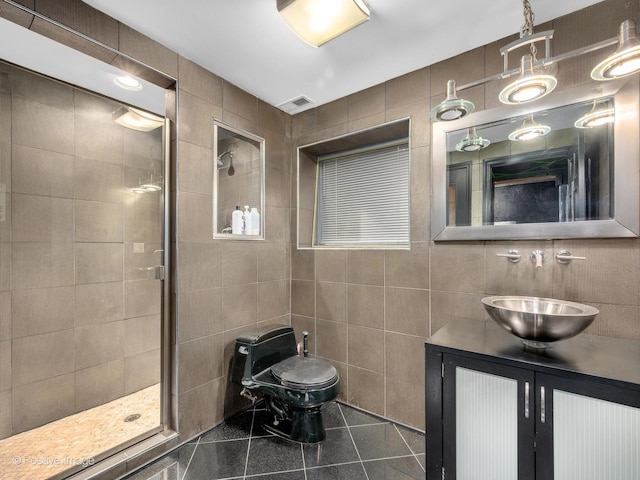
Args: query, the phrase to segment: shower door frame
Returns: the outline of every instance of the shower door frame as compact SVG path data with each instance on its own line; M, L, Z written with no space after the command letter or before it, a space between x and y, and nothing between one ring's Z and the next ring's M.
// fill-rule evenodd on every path
M163 152L162 156L164 181L161 204L161 233L162 263L156 269L156 279L161 281L160 316L161 353L160 358L160 412L159 425L146 433L123 442L114 450L97 453L96 464L77 471L65 471L75 479L88 478L100 472L104 472L118 465L134 461L137 456L158 448L178 437L177 430L178 420L177 403L173 394L177 380L177 370L174 360L177 356L174 338L175 323L171 314L171 288L172 270L170 249L173 241L170 236L172 213L175 201L172 197L171 190L173 183L171 179L172 164L176 156L172 148L172 139L176 138L177 110L177 79L143 63L117 50L29 8L10 0L0 1L46 22L52 26L52 31L60 35L60 39L56 39L50 34L40 33L52 42L66 44L70 48L80 51L101 61L100 54L107 54L115 57L110 64L122 69L134 71L135 75L161 87L165 93L165 106L162 142ZM71 85L99 96L106 96L87 88ZM4 19L20 25L10 14ZM35 69L30 69L36 73L54 78ZM165 452L156 449L158 455ZM16 64L20 68L31 68ZM67 80L57 80L67 84Z

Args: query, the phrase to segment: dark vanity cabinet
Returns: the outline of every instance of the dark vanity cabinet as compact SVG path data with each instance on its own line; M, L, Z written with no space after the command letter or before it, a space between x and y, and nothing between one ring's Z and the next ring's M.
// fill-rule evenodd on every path
M640 342L607 338L584 334L556 344L544 350L526 350L520 340L503 330L490 320L484 321L456 319L432 336L426 344L426 404L427 480L434 480L631 480L640 480Z

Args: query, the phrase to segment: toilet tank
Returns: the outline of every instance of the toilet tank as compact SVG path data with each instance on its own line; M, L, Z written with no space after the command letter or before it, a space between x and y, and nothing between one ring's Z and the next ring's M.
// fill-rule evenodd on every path
M254 332L246 333L236 339L232 363L231 380L235 383L242 383L242 379L255 376L279 362L289 357L297 354L297 346L294 331L290 326L270 326Z

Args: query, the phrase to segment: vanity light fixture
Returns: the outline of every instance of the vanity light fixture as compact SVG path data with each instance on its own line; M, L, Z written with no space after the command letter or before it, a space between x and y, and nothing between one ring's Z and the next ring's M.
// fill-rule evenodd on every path
M591 78L600 81L604 81L626 76L640 71L640 43L637 38L636 25L633 20L626 20L620 25L618 37L618 47L614 53L598 64L593 69L591 73Z
M476 127L469 127L467 135L463 140L456 144L456 151L467 152L477 151L484 148L486 148L490 144L489 140L479 136L476 131Z
M473 111L475 107L473 103L467 100L458 98L456 92L456 85L455 80L448 80L447 85L447 92L445 100L432 108L430 111L430 116L433 121L449 121L456 120L465 116Z
M508 138L513 141L524 141L543 136L549 133L551 129L549 126L540 124L534 121L533 115L528 115L524 120L520 127L509 134Z
M363 0L277 0L277 10L285 22L301 40L314 47L318 47L370 19L370 10Z
M538 99L550 93L557 86L557 81L555 77L551 75L540 73L535 73L533 67L533 56L528 54L521 57L521 74L519 78L505 87L499 94L499 99L502 103L512 105L520 104L530 102Z
M587 113L575 121L574 126L577 128L594 128L609 123L613 123L615 119L615 112L613 107L601 106L599 109L595 101L594 102L593 108Z
M137 79L130 76L119 76L114 78L114 83L119 87L128 90L134 91L138 91L142 89L142 83Z
M112 119L117 123L123 126L137 131L148 132L153 130L163 125L164 120L160 117L133 107L121 107L112 114Z

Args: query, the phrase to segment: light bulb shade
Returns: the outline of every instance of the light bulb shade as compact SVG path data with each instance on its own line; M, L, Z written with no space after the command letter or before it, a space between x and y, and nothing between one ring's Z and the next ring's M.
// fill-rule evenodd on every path
M637 38L636 25L633 20L625 20L620 26L618 38L618 47L614 53L598 64L593 69L590 76L595 80L604 81L626 76L634 73L640 70L640 43Z
M540 124L535 122L532 115L530 115L524 119L522 126L509 134L508 138L513 141L524 141L547 135L551 130L549 126Z
M112 119L117 123L125 127L135 130L145 132L151 131L163 125L164 121L163 118L133 107L122 107L112 114Z
M595 105L592 110L578 119L573 125L577 128L593 128L610 123L614 122L615 118L614 107L606 107L596 108Z
M473 103L467 100L459 99L456 94L455 81L450 79L447 83L447 95L444 101L430 109L430 116L433 121L449 121L456 120L465 116L470 113L472 113L475 107Z
M551 75L535 73L533 70L533 60L531 55L524 55L521 60L521 74L518 79L505 87L499 94L499 99L503 104L515 105L530 102L538 99L552 92L557 85L557 81L555 77Z
M477 151L483 148L485 148L490 144L489 140L479 136L476 131L476 127L470 127L467 134L466 138L456 144L456 151L467 152Z
M114 83L121 88L132 91L138 91L142 89L142 83L137 79L133 77L129 76L119 76L114 78Z
M299 38L311 46L318 47L366 21L370 19L370 12L363 0L277 0L277 9L281 16L287 24Z

